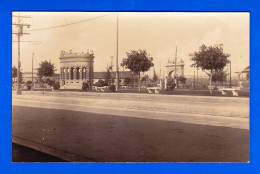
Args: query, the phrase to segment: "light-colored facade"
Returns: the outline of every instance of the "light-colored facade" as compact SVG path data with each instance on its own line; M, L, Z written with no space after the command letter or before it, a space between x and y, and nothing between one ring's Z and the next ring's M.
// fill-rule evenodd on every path
M179 62L177 61L176 60L176 65L174 61L168 61L168 63L166 65L166 73L168 77L170 76L174 76L175 74L175 68L176 70L176 76L178 77L183 76L184 78L184 61L180 60Z
M61 89L81 89L82 87L83 82L89 83L88 84L90 88L93 86L93 74L94 68L93 70L94 59L94 55L93 51L87 51L87 53L81 52L83 53L73 53L70 49L70 52L61 51L60 58L60 83Z

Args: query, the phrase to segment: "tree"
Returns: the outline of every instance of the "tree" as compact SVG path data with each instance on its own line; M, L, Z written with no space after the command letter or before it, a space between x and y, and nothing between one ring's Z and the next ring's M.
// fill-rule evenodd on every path
M55 82L56 81L49 79L51 78L46 78L46 84L50 86L53 86Z
M54 72L56 71L54 66L55 65L50 62L52 61L49 61L49 62L45 60L45 61L40 62L39 67L37 70L38 70L38 75L40 78L45 77L49 77L53 76Z
M16 66L13 66L12 69L12 82L14 83L17 76L17 70Z
M102 87L106 85L105 81L101 79L99 79L97 83L98 88L99 87Z
M205 71L208 76L209 74L210 84L210 92L212 95L212 77L213 73L223 69L226 65L226 64L230 62L227 58L231 55L223 52L223 45L221 44L218 45L208 47L204 45L200 46L199 51L194 53L190 54L190 59L194 62L191 66L196 68L200 68L204 71Z
M186 84L186 78L182 76L180 76L179 75L178 80L181 84Z
M13 66L12 69L12 82L14 83L17 77L17 70L16 66ZM20 76L19 80L20 78L20 83L22 83L23 79L22 77L23 75L21 71L20 72Z
M155 71L155 70L154 68L153 75L152 82L155 83L158 81L158 77Z
M125 85L129 85L131 82L131 78L130 77L126 77L124 80Z
M45 83L47 78L53 76L55 71L56 71L54 66L55 65L50 62L52 61L49 61L49 62L45 60L46 61L41 61L39 65L39 68L37 69L38 71L38 75L42 82L43 81ZM44 77L44 81L43 79Z
M222 82L222 84L225 80L226 82L226 78L229 74L222 69L223 70L218 70L213 72L212 77L212 81L215 82Z
M28 90L30 91L32 87L32 81L27 81L26 84Z
M112 66L108 66L110 67L107 67L106 72L103 73L104 78L105 80L105 82L108 86L109 82L111 86L113 82L112 75L111 70L112 72Z
M145 72L149 70L153 65L154 67L153 61L152 63L153 59L146 51L147 50L139 50L141 49L137 50L139 51L133 50L129 52L126 52L127 56L127 58L124 58L122 63L120 64L138 75L139 87L139 93L141 88L140 79L141 75L140 77L141 72Z

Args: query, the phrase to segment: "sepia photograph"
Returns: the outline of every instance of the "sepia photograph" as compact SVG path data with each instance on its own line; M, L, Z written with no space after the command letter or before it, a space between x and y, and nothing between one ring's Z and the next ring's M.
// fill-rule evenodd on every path
M111 162L169 162L173 163L230 162L250 163L250 131L249 126L250 104L250 12L59 12L37 11L12 11L12 144L12 162L84 162L88 163Z

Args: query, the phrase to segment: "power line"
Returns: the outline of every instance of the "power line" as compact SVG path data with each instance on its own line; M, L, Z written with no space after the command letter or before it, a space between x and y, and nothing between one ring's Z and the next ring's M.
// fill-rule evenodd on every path
M76 24L85 22L93 20L104 17L109 15L111 14L108 14L104 15L88 19L80 21L70 23L56 26L49 27L36 29L32 30L28 30L31 31L38 31L51 29L63 27Z

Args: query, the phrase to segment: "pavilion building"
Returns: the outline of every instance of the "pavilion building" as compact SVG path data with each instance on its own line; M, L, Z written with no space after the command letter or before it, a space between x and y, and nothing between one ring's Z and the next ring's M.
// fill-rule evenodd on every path
M60 58L60 88L63 89L81 89L84 82L88 83L90 89L92 88L93 84L93 78L94 72L93 74L94 65L93 67L94 61L94 55L93 51L89 50L85 54L84 52L80 53L73 53L70 49L70 52L61 51Z

